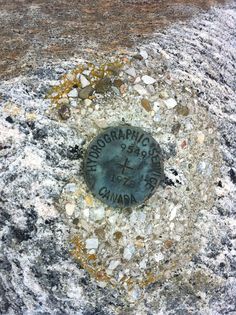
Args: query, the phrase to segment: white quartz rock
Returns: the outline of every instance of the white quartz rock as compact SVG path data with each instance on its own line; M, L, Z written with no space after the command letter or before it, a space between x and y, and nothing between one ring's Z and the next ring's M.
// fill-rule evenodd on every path
M133 244L130 244L126 246L124 250L123 257L125 260L130 260L135 252L135 246L134 248Z
M138 91L138 94L143 95L147 95L148 93L146 89L141 85L140 84L136 84L135 86L134 84L134 89L137 93Z
M89 238L91 239L87 239L86 242L86 249L97 249L98 247L98 239L96 238Z
M72 89L68 94L68 97L75 98L79 97L78 96L78 92L76 88Z
M170 98L164 101L164 102L167 108L169 109L173 109L177 104L176 100L174 98Z
M125 71L127 74L133 77L136 77L136 72L134 68L132 67L133 68L129 68L126 70Z
M148 85L153 84L156 82L156 79L152 78L151 76L145 75L143 76L142 77L142 81L146 84Z
M80 76L80 80L82 88L86 87L86 86L90 85L90 83L85 76L81 74Z
M142 59L147 59L148 57L148 53L144 50L140 50L140 55L144 58Z
M117 267L120 263L120 261L118 260L112 260L109 265L108 268L109 270L113 270L117 268Z
M94 208L91 212L91 216L93 220L98 221L103 219L105 214L105 210L104 207L100 207L98 208Z

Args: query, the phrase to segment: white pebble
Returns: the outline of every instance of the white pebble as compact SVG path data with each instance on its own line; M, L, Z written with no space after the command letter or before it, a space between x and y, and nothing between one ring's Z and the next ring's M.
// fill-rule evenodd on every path
M68 94L68 97L75 98L79 97L78 96L78 92L76 88L72 89Z
M157 80L147 75L143 75L145 76L142 76L142 80L145 84L149 85L150 84L154 84L156 81Z
M73 99L70 99L70 105L73 107L77 107L78 103L77 104L77 100Z
M164 257L162 253L160 252L154 255L155 262L156 261L158 262L164 259Z
M103 219L105 215L105 211L104 207L98 207L100 208L96 208L92 210L91 215L92 219L96 221L102 220Z
M197 141L199 144L203 144L205 140L205 136L201 131L197 133Z
M80 75L80 80L82 88L86 87L86 86L90 85L90 83L84 75Z
M142 269L145 269L146 267L146 259L144 259L139 263L139 267Z
M117 268L117 267L120 263L120 261L118 260L112 260L109 265L108 268L109 270L113 270Z
M170 98L164 101L164 102L167 108L169 109L173 109L177 104L176 100L174 98Z
M95 110L99 110L100 107L97 103L95 106Z
M65 209L68 216L72 216L74 212L75 208L75 204L73 203L68 203L65 205Z
M127 74L133 77L136 77L136 72L134 68L132 67L133 68L129 68L126 70L125 71Z
M85 99L84 102L85 106L90 106L92 104L92 100L88 99Z
M86 249L97 249L98 247L98 239L96 238L90 238L92 239L87 239L86 242Z
M129 245L124 249L123 258L126 260L130 260L135 252L135 247L131 244Z
M141 78L139 77L137 77L134 82L134 84L137 84L141 82Z
M170 214L169 220L171 221L175 218L177 211L177 207L173 207Z
M91 71L92 70L85 70L84 69L83 74L89 76Z
M75 192L76 188L76 184L74 183L68 183L68 184L64 186L64 191L69 192Z
M147 59L148 57L148 53L144 50L140 50L140 55L144 58L142 59Z
M134 84L134 90L140 94L141 95L148 95L148 93L146 89L141 85L140 84L136 84L135 86Z
M156 113L153 118L154 121L156 122L160 122L161 121L161 117L159 113Z

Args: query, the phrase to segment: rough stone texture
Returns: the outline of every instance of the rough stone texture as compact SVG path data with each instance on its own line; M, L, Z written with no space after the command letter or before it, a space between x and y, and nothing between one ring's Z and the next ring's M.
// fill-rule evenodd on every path
M208 9L211 5L225 3L233 0L169 0L161 1L155 0L135 1L119 0L53 0L49 1L45 0L0 1L0 39L2 44L0 48L1 57L0 64L0 77L4 78L21 73L30 73L32 69L39 70L38 66L43 65L45 61L72 57L83 53L86 59L90 53L94 54L97 50L102 51L113 51L120 47L130 47L135 42L147 36L158 28L162 28L176 21L184 20L199 12Z
M57 85L61 75L74 68L80 61L76 58L61 62L48 63L25 76L19 76L2 82L0 86L1 99L0 158L1 175L0 186L0 237L0 306L1 314L37 315L42 314L81 314L85 315L132 314L149 315L202 314L219 315L236 313L236 245L235 194L236 175L235 158L235 101L236 97L235 70L236 53L235 48L236 13L234 5L213 9L184 24L175 25L148 38L145 43L132 49L131 54L139 53L139 48L147 52L148 58L135 62L136 76L148 74L157 79L158 85L147 91L148 98L153 102L154 115L136 107L140 102L133 88L134 82L125 77L127 89L123 97L110 94L98 97L94 102L99 110L83 110L82 105L72 110L70 120L63 122L51 114L51 100L47 98L49 87ZM85 236L90 227L90 221L84 220L84 231L76 228L72 217L67 215L63 206L69 202L75 202L79 214L103 206L98 201L90 199L83 185L82 168L82 149L102 125L122 121L122 117L133 124L140 125L156 135L162 135L161 141L167 166L175 165L175 157L178 152L174 142L164 137L171 129L176 139L181 136L181 122L189 129L188 115L171 127L166 125L162 117L174 122L176 113L164 111L159 97L155 98L163 89L167 91L168 97L174 98L185 106L186 99L191 110L189 114L196 129L196 140L200 147L205 141L203 134L208 130L211 143L207 143L206 156L210 157L212 146L217 158L206 162L203 153L197 169L204 186L198 187L193 177L192 182L198 207L195 212L189 206L190 215L182 211L187 227L177 247L172 248L171 240L166 240L163 246L171 252L162 251L165 258L179 256L180 263L169 270L169 262L165 260L163 276L143 289L140 298L132 290L133 300L126 300L126 291L118 286L103 285L97 281L82 267L83 263L76 260L70 254L71 245L70 238L77 233ZM181 174L171 174L166 166L166 181L160 193L168 191L182 195ZM176 212L170 209L169 218L163 214L159 223L165 231L176 219ZM153 248L147 251L147 257L152 250L156 255L157 265L162 258L156 242ZM159 202L154 198L140 213L153 209ZM125 248L125 257L132 257L134 248L130 245ZM206 193L201 200L197 194L203 187ZM112 210L106 208L105 215L111 219ZM183 140L180 145L183 150L189 143ZM104 54L99 58L109 60L110 56ZM221 168L219 174L211 164ZM129 269L135 271L131 259ZM168 203L168 196L161 201ZM124 215L130 218L132 212ZM109 266L117 266L115 261ZM216 197L212 200L214 189ZM222 159L217 154L221 151ZM159 118L155 121L157 113Z

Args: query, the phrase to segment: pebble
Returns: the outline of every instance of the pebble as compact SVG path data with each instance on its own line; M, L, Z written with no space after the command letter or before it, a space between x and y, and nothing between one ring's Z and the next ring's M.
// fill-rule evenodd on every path
M68 183L68 184L64 186L64 191L66 192L70 192L71 193L76 191L76 184L74 183Z
M61 104L65 105L69 105L69 99L66 97L64 97L58 100L58 104L60 104L61 106Z
M141 82L141 78L139 77L137 77L134 82L134 84L137 84Z
M67 203L65 206L65 210L68 216L72 216L74 212L75 208L75 204L73 203Z
M119 89L121 94L123 94L121 95L125 94L126 90L127 92L127 88L126 84L122 84Z
M87 249L97 249L98 247L98 245L99 243L97 238L89 238L91 239L87 239L85 243L86 250Z
M66 120L70 118L71 114L69 107L67 105L63 105L58 109L58 113L60 117L62 120Z
M167 92L167 91L164 90L159 93L159 97L162 99L167 99L169 96Z
M78 96L78 90L75 88L73 89L68 93L68 97L75 98L79 97Z
M90 85L90 83L85 76L81 74L80 76L80 80L82 88L86 88L85 87Z
M77 107L78 103L77 104L77 100L73 99L70 99L70 105L73 107Z
M120 79L115 79L113 83L113 85L117 88L121 88L119 87L125 83Z
M153 85L147 85L147 92L151 95L157 94L156 93L156 91Z
M184 116L188 116L189 114L189 108L186 106L180 105L179 104L176 108L177 113L180 115Z
M88 86L80 90L78 96L79 94L79 98L84 99L88 99L90 95L91 96L93 94L94 90L92 87L93 86Z
M98 81L95 87L95 91L98 93L103 94L107 92L111 87L111 85L112 83L110 78L106 77Z
M157 80L147 75L143 75L145 76L142 76L142 80L145 84L149 85L150 84L154 84L156 81Z
M85 107L86 106L90 106L92 104L92 100L88 99L85 99L84 102Z
M105 215L105 211L104 207L100 207L98 208L94 208L91 212L90 214L93 220L95 221L99 221L103 219Z
M137 54L133 56L134 59L142 61L140 60L143 60L143 58L141 54Z
M173 109L177 104L176 100L174 98L170 98L164 101L164 102L167 108L169 109Z
M117 268L117 267L120 263L120 261L118 260L112 260L109 265L108 268L109 270L113 270Z
M177 122L172 126L171 130L173 134L177 135L181 127L181 124L178 122Z
M142 269L146 269L146 265L147 267L146 263L146 259L144 259L139 263L139 267Z
M199 144L203 144L205 140L205 136L201 131L197 133L197 141Z
M144 58L142 59L147 59L148 57L148 53L144 50L140 50L140 55Z
M153 118L154 121L156 122L160 122L161 120L161 115L158 113L156 113Z
M126 73L131 76L134 77L136 77L136 72L134 68L133 67L131 68L127 68L129 69L125 70L125 74Z
M136 84L135 86L134 84L134 89L138 94L143 95L147 95L148 93L146 89L141 85L140 84Z
M120 95L120 91L119 90L116 86L112 86L111 88L116 95Z
M87 76L89 76L91 72L91 70L84 70L82 73Z
M144 109L148 112L152 111L152 108L149 101L147 99L143 98L141 101L141 104Z
M135 247L131 244L129 245L126 247L125 247L123 255L123 258L126 260L130 260L135 252Z

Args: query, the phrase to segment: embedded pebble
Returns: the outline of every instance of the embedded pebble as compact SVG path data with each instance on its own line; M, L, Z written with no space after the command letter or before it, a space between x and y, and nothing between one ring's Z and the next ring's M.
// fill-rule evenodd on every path
M169 109L173 109L177 104L176 100L174 98L170 98L164 101L164 102L167 108Z
M137 77L134 82L134 84L137 84L141 82L141 78L139 77Z
M59 104L62 105L60 104L65 105L69 105L70 102L68 98L66 97L64 97L58 100L58 104Z
M104 207L100 207L98 208L93 208L90 214L93 220L98 221L103 219L105 215L105 211Z
M78 96L78 90L75 88L73 89L68 93L68 97L75 98L79 97Z
M75 192L76 188L76 184L74 183L68 183L68 184L64 186L64 191L69 192Z
M60 117L62 120L66 120L70 118L71 114L69 107L67 105L63 105L58 109L58 113Z
M202 133L201 131L197 133L197 141L199 144L203 144L205 140L205 136L204 133Z
M120 263L120 261L118 260L112 260L109 265L108 268L109 270L113 270L117 268L117 267Z
M79 98L84 99L88 99L88 97L92 95L94 91L93 87L91 86L86 86L86 87L80 90L78 94Z
M91 239L87 239L85 243L86 250L87 249L97 249L99 244L98 239L96 238L89 238Z
M131 68L127 68L129 69L125 70L125 74L126 73L131 76L134 77L136 77L136 72L134 68L133 67Z
M140 50L140 55L144 58L142 59L147 59L148 57L148 53L144 50Z
M147 75L143 75L145 76L142 76L142 80L145 84L149 85L150 84L154 84L156 81L157 80Z
M167 99L169 96L167 92L167 91L164 90L159 93L159 97L162 99Z
M85 107L86 106L90 106L92 104L92 100L88 99L85 99L84 102Z
M129 245L128 246L124 248L123 258L126 260L130 260L135 252L135 247L131 244Z
M74 212L75 208L75 204L73 203L68 203L65 205L65 209L68 216L72 216Z
M90 83L85 76L81 74L80 76L80 80L82 88L83 88L90 85Z
M73 107L77 107L78 103L77 104L77 100L73 99L70 99L70 105Z
M143 98L141 101L141 104L144 109L148 112L152 111L152 108L149 101L148 100Z
M136 84L135 86L134 84L134 90L140 94L141 95L148 95L148 93L146 89L141 85L140 84Z

